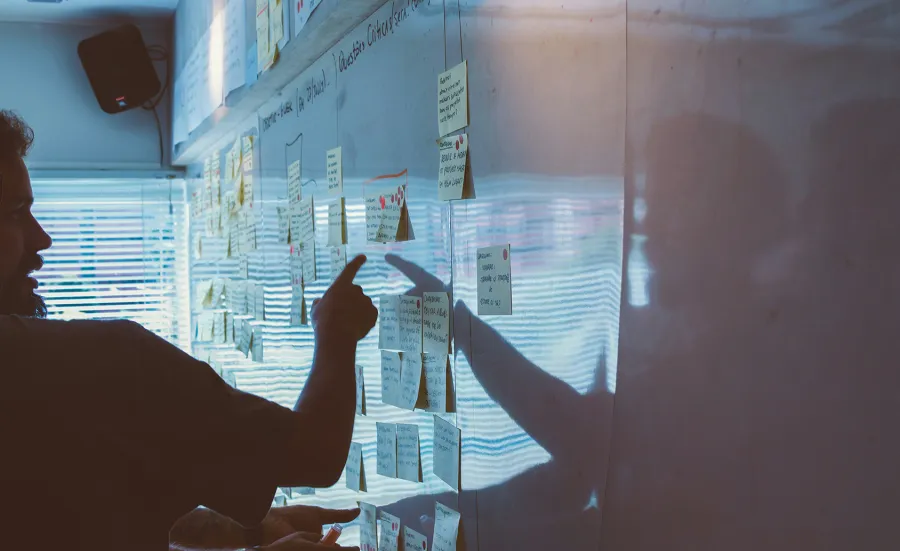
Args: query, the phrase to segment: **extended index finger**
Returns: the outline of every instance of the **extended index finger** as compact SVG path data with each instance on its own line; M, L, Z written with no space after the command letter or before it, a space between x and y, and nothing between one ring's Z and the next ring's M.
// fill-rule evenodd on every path
M321 524L348 523L352 521L358 517L360 513L360 508L348 509L330 509L322 508L318 510L319 519Z
M367 260L366 255L359 255L350 261L334 281L333 286L338 285L351 285L358 272Z

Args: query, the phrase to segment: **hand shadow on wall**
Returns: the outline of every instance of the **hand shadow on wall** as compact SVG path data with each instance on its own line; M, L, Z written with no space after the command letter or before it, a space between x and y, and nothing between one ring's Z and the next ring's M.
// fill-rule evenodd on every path
M465 356L475 376L492 400L501 406L515 422L552 456L550 460L498 485L474 491L462 490L457 497L464 516L458 549L465 549L466 511L478 511L478 540L480 549L553 549L578 548L599 543L600 506L606 471L612 398L603 385L606 361L602 354L598 361L595 389L584 395L529 361L495 330L471 312L463 301L456 301L453 312L455 349ZM435 499L456 508L457 493L414 496L383 508L400 518L404 523L431 538ZM387 255L386 260L410 279L415 286L407 294L418 296L425 292L451 292L441 280L421 268L394 255ZM491 518L492 514L503 514L502 518Z

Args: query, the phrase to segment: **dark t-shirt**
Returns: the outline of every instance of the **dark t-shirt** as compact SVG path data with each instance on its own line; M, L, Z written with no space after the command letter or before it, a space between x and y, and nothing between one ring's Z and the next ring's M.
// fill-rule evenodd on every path
M268 510L278 481L273 479L272 458L286 449L295 420L292 411L227 386L212 369L132 322L52 321L0 316L0 541L0 549L88 549L93 550L167 549L169 528L181 516L201 504L249 526L260 522Z

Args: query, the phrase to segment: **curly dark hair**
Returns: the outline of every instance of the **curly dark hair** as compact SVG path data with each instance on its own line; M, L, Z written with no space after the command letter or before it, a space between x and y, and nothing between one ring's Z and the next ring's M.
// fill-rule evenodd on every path
M23 119L13 112L8 110L0 110L0 159L6 158L17 157L22 158L26 156L34 140L34 134L32 129Z

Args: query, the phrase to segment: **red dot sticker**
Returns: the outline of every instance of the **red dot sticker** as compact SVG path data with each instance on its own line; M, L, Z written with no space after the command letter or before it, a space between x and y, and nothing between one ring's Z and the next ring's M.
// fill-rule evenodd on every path
M503 252L503 259L506 260L508 259L508 253L507 249L504 249Z
M386 205L386 202L384 196L381 196L380 199L380 205L382 209L384 209Z
M456 150L458 151L460 147L460 143L458 141L456 144Z
M462 144L464 143L464 138L461 134L459 137L459 143Z
M417 304L417 309L421 307L420 304L420 300L417 300L416 306Z

